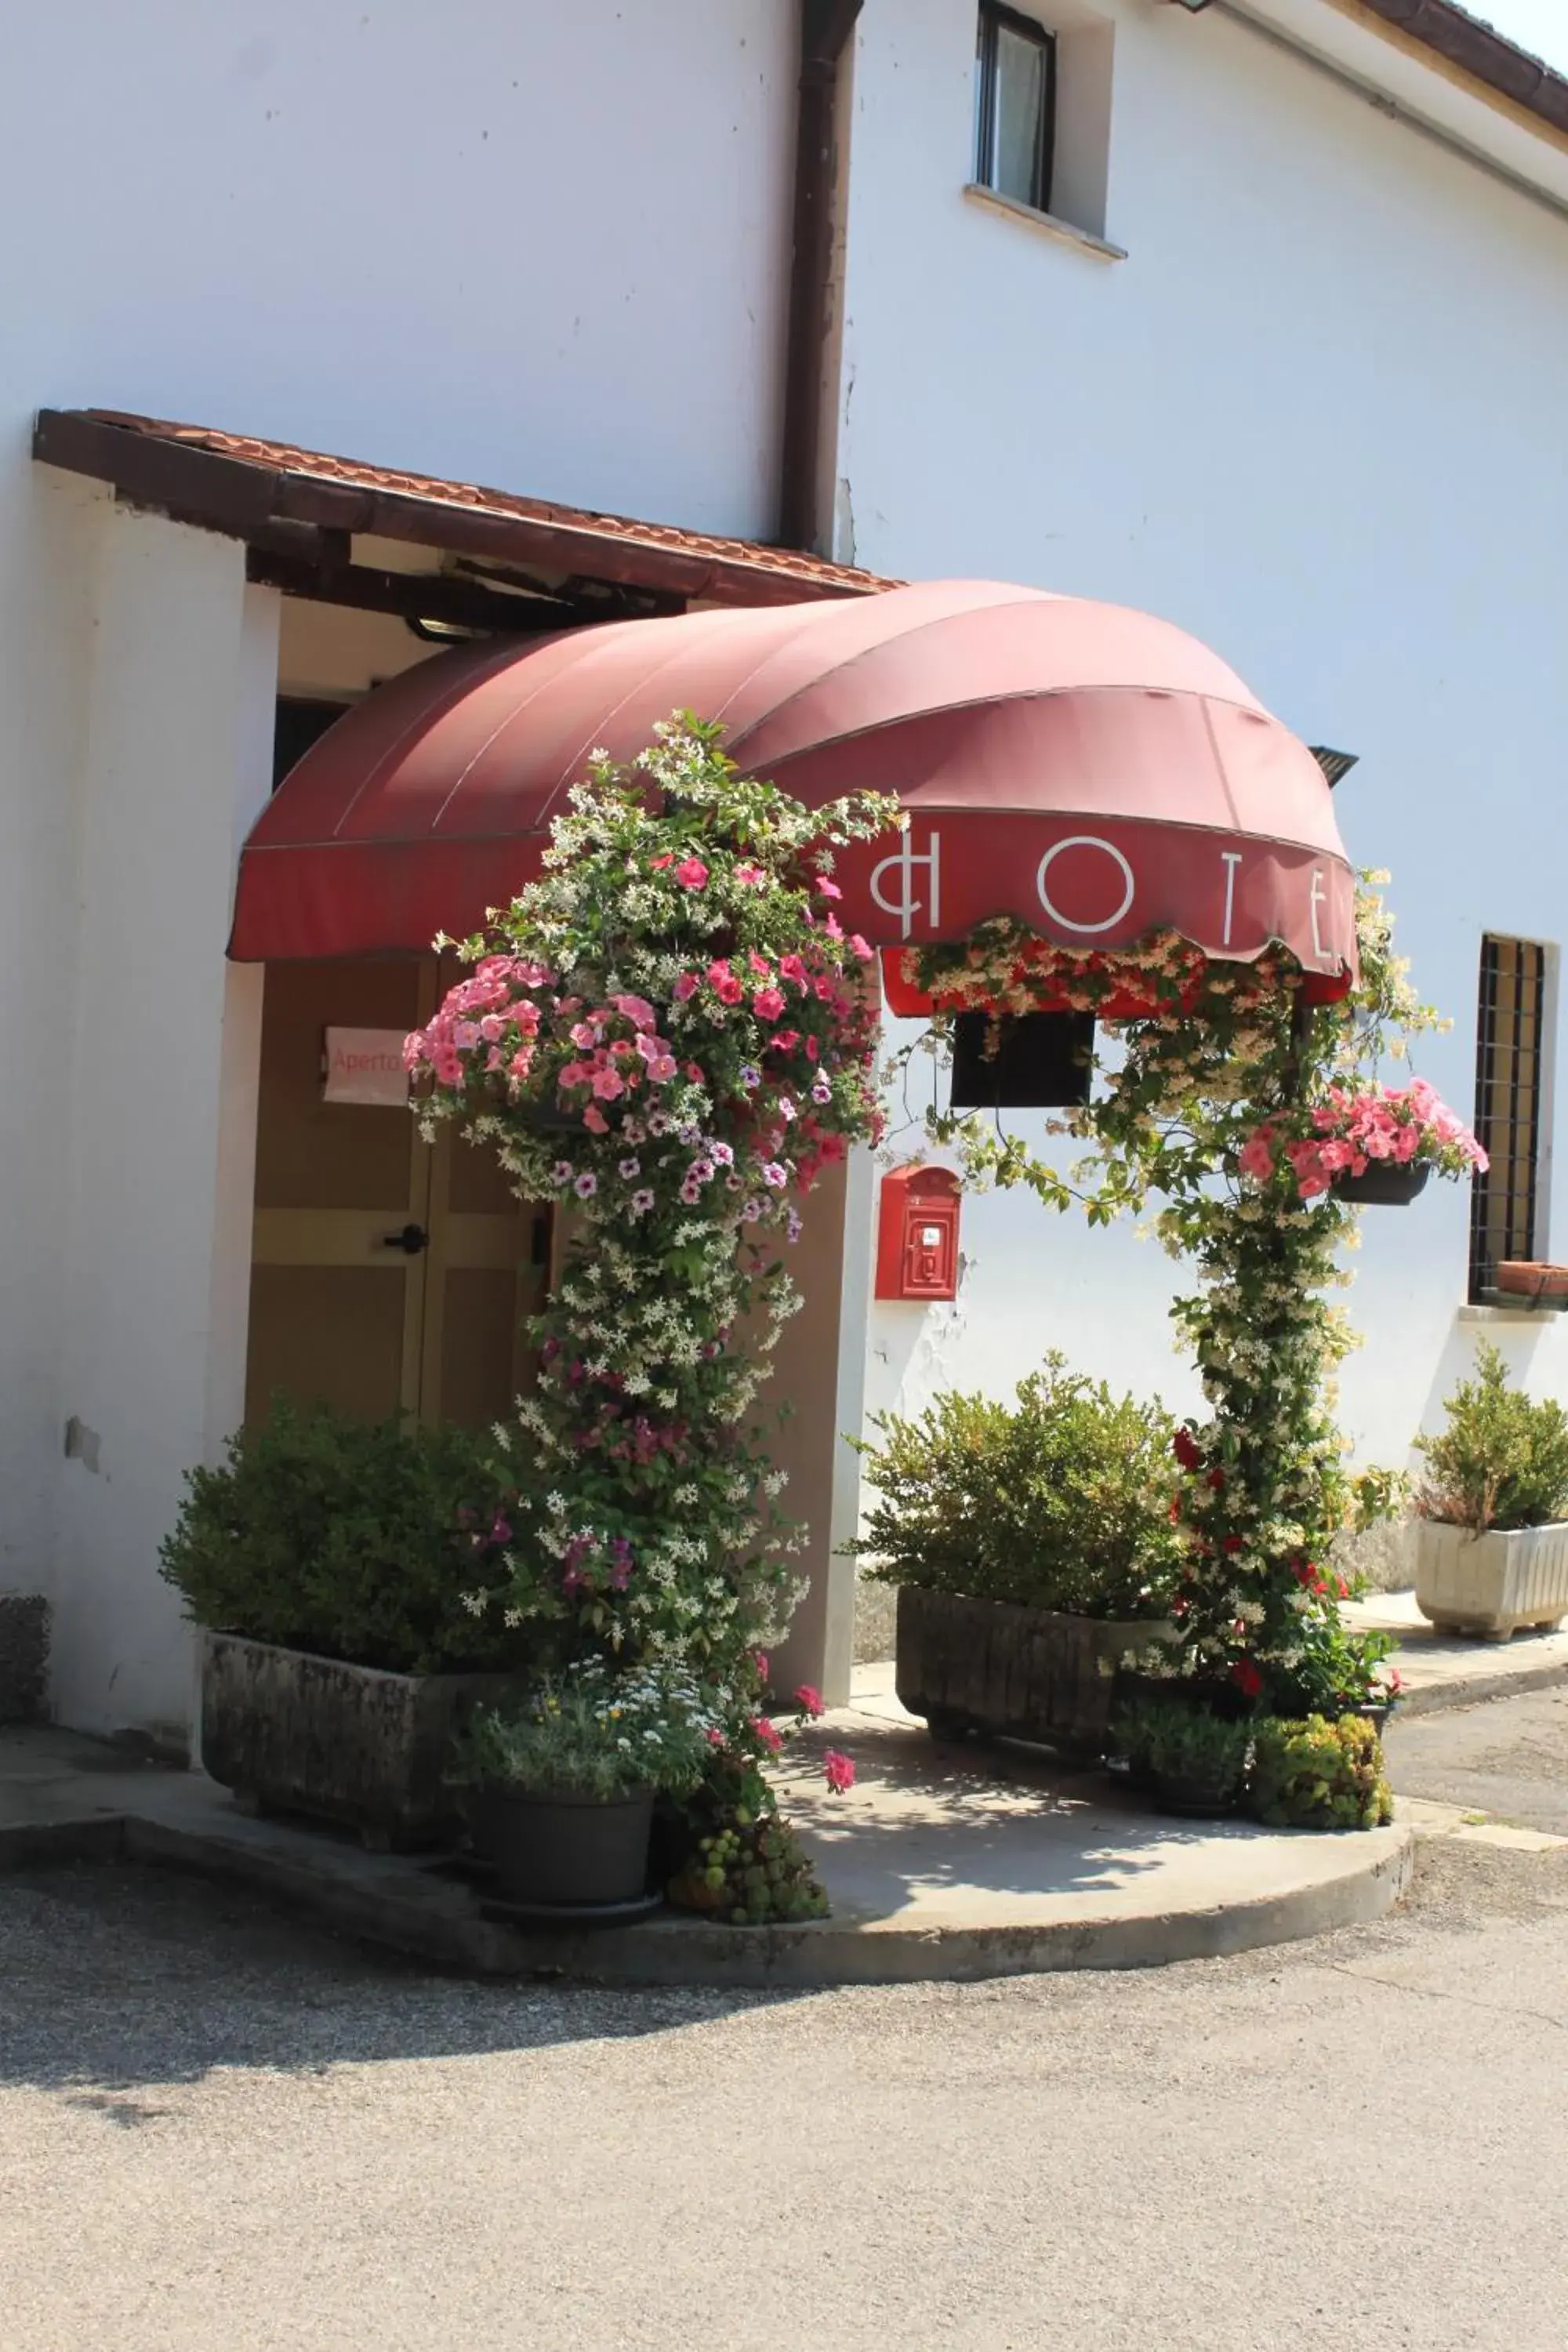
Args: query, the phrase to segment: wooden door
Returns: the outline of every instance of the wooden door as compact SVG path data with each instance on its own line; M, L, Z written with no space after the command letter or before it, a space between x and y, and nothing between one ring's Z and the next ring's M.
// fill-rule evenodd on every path
M432 1159L419 1409L422 1418L480 1427L505 1416L515 1396L531 1384L532 1365L523 1325L542 1302L549 1253L549 1210L519 1202L493 1151L474 1148L450 1127L441 1129Z
M479 1427L503 1417L531 1374L520 1326L542 1297L549 1244L548 1213L518 1202L493 1155L466 1144L448 1128L428 1147L406 1108L325 1101L322 1050L329 1025L406 1032L429 1015L439 985L433 958L269 965L264 996L246 1419L263 1420L274 1391L374 1419L399 1412Z

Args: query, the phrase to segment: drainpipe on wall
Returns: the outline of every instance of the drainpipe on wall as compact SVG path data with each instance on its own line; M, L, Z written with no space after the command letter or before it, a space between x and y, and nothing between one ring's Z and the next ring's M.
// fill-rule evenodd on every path
M821 479L826 399L825 361L833 335L834 199L839 132L840 66L863 0L801 0L800 47L792 262L789 286L781 457L780 544L825 553L826 521Z

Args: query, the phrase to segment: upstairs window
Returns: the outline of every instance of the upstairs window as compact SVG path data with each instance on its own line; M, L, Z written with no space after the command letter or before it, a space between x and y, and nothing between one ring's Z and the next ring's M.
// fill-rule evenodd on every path
M979 185L1041 212L1050 212L1055 135L1057 39L1037 22L992 0L982 0L978 17L974 179Z
M1547 1010L1547 950L1540 943L1486 935L1481 945L1478 1018L1475 1133L1489 1155L1489 1168L1473 1178L1469 1278L1471 1301L1485 1300L1495 1291L1497 1266L1504 1261L1533 1261L1545 1244L1538 1195L1542 1154Z

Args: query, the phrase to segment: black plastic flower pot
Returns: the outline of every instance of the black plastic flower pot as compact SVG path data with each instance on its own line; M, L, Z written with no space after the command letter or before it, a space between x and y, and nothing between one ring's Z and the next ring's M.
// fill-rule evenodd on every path
M631 1903L646 1892L654 1800L650 1789L617 1800L490 1788L484 1791L477 1826L502 1892L515 1902L566 1909Z
M1360 1176L1346 1172L1334 1176L1331 1188L1336 1196L1353 1204L1409 1206L1426 1187L1430 1172L1430 1166L1385 1162L1370 1162Z
M1222 1818L1235 1811L1239 1791L1235 1774L1177 1773L1155 1771L1152 1777L1154 1801L1159 1811L1185 1818Z

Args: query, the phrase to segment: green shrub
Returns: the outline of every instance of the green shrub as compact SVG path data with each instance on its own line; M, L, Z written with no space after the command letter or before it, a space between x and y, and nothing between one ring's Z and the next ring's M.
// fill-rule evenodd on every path
M1362 1717L1345 1717L1332 1722L1316 1715L1300 1722L1265 1718L1257 1723L1250 1787L1251 1808L1260 1821L1270 1825L1320 1829L1371 1829L1392 1820L1392 1795L1384 1775L1382 1748L1375 1729Z
M518 1636L468 1612L461 1595L484 1580L479 1570L498 1553L510 1528L485 1439L458 1429L360 1422L321 1407L300 1408L279 1397L266 1426L244 1429L229 1441L222 1465L192 1470L176 1527L161 1549L163 1576L180 1591L194 1619L210 1628L397 1672L429 1672L509 1664L518 1649Z
M1171 1521L1173 1422L1158 1404L1143 1404L1068 1371L1064 1357L1053 1352L1039 1371L1019 1384L1013 1408L978 1395L944 1392L916 1420L878 1416L880 1443L863 1446L874 1496L858 1551L882 1580L1100 1618L1159 1617L1168 1606L1180 1547Z
M658 1662L619 1671L593 1657L570 1665L559 1677L541 1681L517 1703L478 1710L461 1737L453 1778L479 1785L541 1795L578 1795L609 1801L649 1787L679 1796L693 1791L707 1769L721 1718L705 1703L694 1677L683 1667Z
M1416 1502L1423 1516L1464 1526L1479 1534L1493 1527L1505 1530L1536 1526L1568 1517L1568 1417L1555 1401L1536 1401L1510 1384L1501 1355L1484 1342L1478 1348L1478 1378L1461 1382L1446 1402L1447 1425L1440 1434L1415 1441L1426 1462L1426 1476Z

